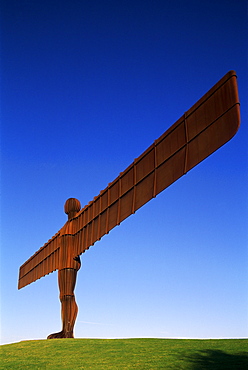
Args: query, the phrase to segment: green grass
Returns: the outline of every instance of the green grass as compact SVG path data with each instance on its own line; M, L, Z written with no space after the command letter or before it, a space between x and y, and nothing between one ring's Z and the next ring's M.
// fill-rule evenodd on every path
M154 370L159 369L189 369L193 370L210 369L227 369L239 370L248 369L248 339L204 340L158 339L55 339L52 340L27 341L11 344L1 346L1 369L21 370L30 369L94 369L98 370L105 369L116 369L120 370L129 369L150 369Z

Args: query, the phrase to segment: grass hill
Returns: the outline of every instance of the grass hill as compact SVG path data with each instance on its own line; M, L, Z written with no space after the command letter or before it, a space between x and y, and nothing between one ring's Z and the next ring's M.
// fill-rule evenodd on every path
M27 341L11 344L1 346L1 361L0 369L9 369L14 370L23 369L67 369L94 369L98 370L107 369L125 370L126 369L154 370L159 369L181 369L200 370L204 369L219 370L248 370L248 339L203 340L159 339L55 339L53 340L47 340Z

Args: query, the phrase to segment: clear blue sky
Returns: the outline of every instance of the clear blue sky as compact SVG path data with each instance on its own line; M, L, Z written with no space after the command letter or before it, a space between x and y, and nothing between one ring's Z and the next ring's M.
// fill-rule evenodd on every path
M141 337L194 338L248 337L248 241L247 226L248 212L247 189L247 28L247 2L243 0L162 1L54 0L3 0L1 15L2 30L1 95L2 141L1 160L2 164L1 197L2 220L1 251L1 342L6 343L30 339L42 339L61 329L59 296L57 284L57 271L18 291L17 284L19 266L56 233L67 220L63 207L67 198L76 197L85 205L104 188L187 110L227 72L232 69L237 71L241 106L241 129L231 141L106 235L82 256L82 267L78 275L76 294L79 312L75 328L75 336L85 338Z

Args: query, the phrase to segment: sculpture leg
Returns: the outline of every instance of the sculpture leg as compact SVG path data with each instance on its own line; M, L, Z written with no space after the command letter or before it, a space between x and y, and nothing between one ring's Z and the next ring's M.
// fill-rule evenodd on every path
M78 309L75 299L74 290L76 282L77 270L70 268L65 269L59 270L58 275L58 279L60 294L61 308L62 328L62 332L52 334L47 337L47 339L62 338L74 338L73 331L77 315Z

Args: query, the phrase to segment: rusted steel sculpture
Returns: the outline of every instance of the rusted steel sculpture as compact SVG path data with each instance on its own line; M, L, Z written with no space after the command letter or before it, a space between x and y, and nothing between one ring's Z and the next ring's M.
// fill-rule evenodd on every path
M77 314L77 306L75 301L74 290L77 272L80 267L80 255L103 236L142 206L231 139L238 130L240 122L239 103L235 71L230 71L139 157L123 172L86 206L82 209L78 200L74 198L68 199L65 204L65 211L68 215L68 220L62 228L42 247L20 267L19 280L19 289L58 269L58 280L62 310L62 331L51 335L47 338L72 338L74 326Z

